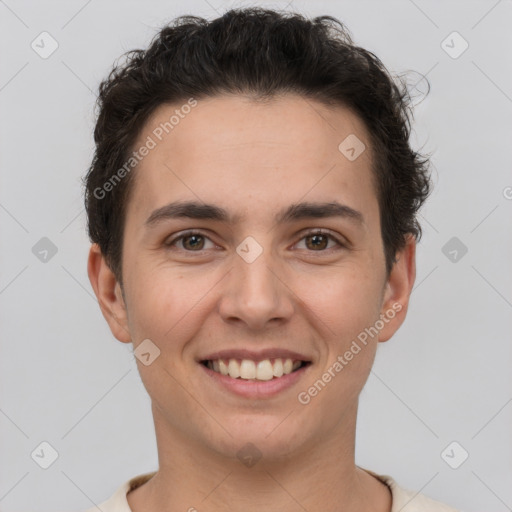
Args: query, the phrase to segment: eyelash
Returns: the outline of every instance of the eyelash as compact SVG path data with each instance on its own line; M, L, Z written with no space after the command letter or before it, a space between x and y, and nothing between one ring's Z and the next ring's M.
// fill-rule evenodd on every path
M334 241L339 246L338 249L346 249L347 245L340 240L329 232L321 229L316 229L303 234L299 241L301 241L306 238L310 236L317 235L321 235L326 236L330 239ZM178 242L186 238L191 237L196 235L202 237L211 241L210 238L199 231L192 230L184 233L175 238L164 244L167 247L171 247ZM316 252L321 253L325 253L337 248L330 248L317 251L308 250L308 252L314 253ZM208 249L205 249L194 251L183 249L182 250L189 253L194 253L201 254Z

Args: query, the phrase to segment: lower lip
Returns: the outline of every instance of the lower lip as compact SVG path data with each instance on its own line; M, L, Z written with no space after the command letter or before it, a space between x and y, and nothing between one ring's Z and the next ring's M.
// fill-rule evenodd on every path
M203 364L199 364L211 379L231 392L240 396L247 398L259 399L270 398L291 387L299 381L311 364L306 365L291 373L266 381L241 379L241 378L235 379L221 374L210 369Z

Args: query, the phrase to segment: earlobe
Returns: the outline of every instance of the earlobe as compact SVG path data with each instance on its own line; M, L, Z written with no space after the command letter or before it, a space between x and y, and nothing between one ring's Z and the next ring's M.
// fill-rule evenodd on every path
M416 276L416 239L412 234L408 234L405 247L397 253L395 262L386 285L382 307L380 316L383 321L384 325L379 334L379 341L382 342L388 341L399 328L405 319L408 308L409 299Z
M122 295L120 286L113 273L107 264L102 254L98 244L92 244L89 253L87 270L90 282L97 298L102 313L108 324L114 337L120 341L126 343L132 342L128 327L126 305Z

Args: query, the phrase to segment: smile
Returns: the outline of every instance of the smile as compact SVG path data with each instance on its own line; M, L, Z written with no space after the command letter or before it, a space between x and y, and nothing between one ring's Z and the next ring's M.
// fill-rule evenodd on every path
M233 379L237 379L263 381L267 381L280 378L284 375L287 375L309 364L308 362L289 358L283 358L267 359L256 361L249 359L239 359L232 358L228 359L203 360L201 363L211 370L224 376L227 376Z

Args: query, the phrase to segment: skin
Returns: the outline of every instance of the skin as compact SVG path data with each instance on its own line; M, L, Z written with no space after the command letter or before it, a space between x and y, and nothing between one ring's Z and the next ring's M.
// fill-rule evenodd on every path
M188 510L192 507L213 512L229 510L249 512L265 510L298 511L391 511L391 493L385 484L354 464L357 400L370 372L378 343L387 341L404 321L415 276L415 240L411 235L387 278L378 205L371 169L373 155L365 124L345 106L328 107L296 95L278 96L269 103L259 103L247 97L227 95L202 100L137 166L133 192L127 208L123 250L123 288L115 278L96 244L91 245L87 272L103 313L115 338L124 343L133 343L134 349L147 337L160 348L160 356L147 366L136 359L142 381L151 399L160 468L152 479L126 496L133 512ZM298 383L270 399L246 399L231 394L212 383L195 358L217 350L243 348L255 351L271 347L290 349L308 355L313 363ZM308 389L350 346L353 340L397 303L403 307L363 349L306 406L298 403L297 394ZM236 223L188 219L169 219L149 230L143 224L154 210L178 199L212 203L240 216ZM338 201L360 211L365 218L362 226L340 217L301 220L277 225L273 215L297 201L319 202ZM135 146L140 147L160 122L165 122L180 105L162 105L150 117ZM355 161L348 161L337 146L350 134L355 134L368 148ZM263 247L263 253L250 265L236 253L236 247L249 235ZM248 442L252 442L263 456L253 467L244 466L235 454ZM322 228L346 243L344 248L329 238L315 246L306 230ZM206 239L181 239L172 248L164 245L173 236L191 228L200 230Z

